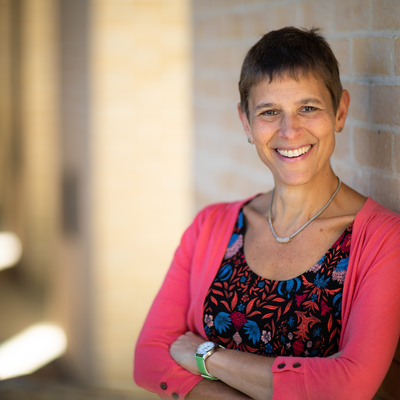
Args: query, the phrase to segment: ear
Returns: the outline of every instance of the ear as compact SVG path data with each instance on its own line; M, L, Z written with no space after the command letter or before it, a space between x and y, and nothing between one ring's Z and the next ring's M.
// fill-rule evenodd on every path
M344 128L347 115L350 102L350 95L348 91L347 90L343 90L341 98L338 109L336 113L335 124L335 131L340 133L343 128Z
M250 124L247 117L246 113L242 110L241 105L242 104L238 103L237 108L239 116L239 117L241 121L249 143L253 144L253 139L251 133L251 129Z

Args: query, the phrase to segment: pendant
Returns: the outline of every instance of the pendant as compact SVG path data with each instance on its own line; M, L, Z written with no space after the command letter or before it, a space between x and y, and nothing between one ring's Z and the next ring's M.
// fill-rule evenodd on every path
M284 238L276 237L277 242L283 244L288 243L293 239L289 237Z

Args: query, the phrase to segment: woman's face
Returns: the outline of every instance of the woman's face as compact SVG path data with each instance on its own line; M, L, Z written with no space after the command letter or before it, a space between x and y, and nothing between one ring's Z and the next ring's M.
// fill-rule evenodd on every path
M330 158L333 152L335 144L334 130L344 126L349 100L349 94L345 91L335 116L331 98L328 90L322 81L309 74L296 80L286 77L279 79L275 79L270 83L266 80L262 81L251 90L249 101L249 121L239 108L239 114L248 137L255 144L258 155L265 165L269 167L273 174L276 181L286 185L299 185L307 183L317 176L323 176L331 171L330 166Z

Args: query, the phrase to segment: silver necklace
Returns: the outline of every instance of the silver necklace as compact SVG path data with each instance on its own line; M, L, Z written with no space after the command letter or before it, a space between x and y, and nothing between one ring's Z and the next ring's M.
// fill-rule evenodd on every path
M337 188L329 200L321 210L312 218L308 221L298 230L293 234L287 237L283 238L277 236L274 230L271 219L271 211L275 188L273 189L270 202L269 209L269 214L268 218L270 227L272 232L278 243L284 244L290 242L294 236L295 236L311 223L314 220L327 208L332 201L339 190L341 185L341 181L339 177L337 177L338 179L338 184Z

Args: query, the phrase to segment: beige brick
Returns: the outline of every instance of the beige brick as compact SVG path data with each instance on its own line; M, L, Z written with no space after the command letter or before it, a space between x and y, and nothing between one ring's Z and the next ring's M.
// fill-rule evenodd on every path
M400 173L400 136L396 134L395 139L395 155L396 153L395 164L396 172L399 173Z
M218 16L213 16L206 19L203 19L197 23L196 24L196 28L198 28L198 34L202 41L212 40L216 40L221 34L221 27L220 20ZM197 31L196 34L197 36Z
M329 43L339 63L340 73L342 75L349 75L351 71L350 70L350 43L348 39L337 39L335 40L330 40Z
M388 38L355 38L353 41L353 70L355 74L360 75L390 75L390 70L391 66L390 59L392 40Z
M345 84L344 87L349 91L351 99L349 110L349 116L355 119L367 122L369 121L370 111L370 98L369 85L356 83L349 84Z
M225 12L224 14L220 16L220 34L222 39L229 39L234 37L235 25L236 20L236 16L232 13ZM207 21L202 21L205 27L206 27L207 23ZM197 37L197 33L195 30L194 32Z
M268 31L272 30L276 30L286 26L293 26L297 25L297 9L298 5L294 4L279 6L275 6L268 9L268 25L267 27ZM290 6L290 10L288 9Z
M393 29L400 28L400 2L397 0L372 0L372 26L374 30L385 29Z
M370 189L371 173L353 165L349 165L342 161L337 162L336 160L332 159L332 165L335 172L342 180L345 183L352 188L365 196L370 195Z
M311 1L305 1L301 2L300 6L302 9L302 18L299 22L299 26L307 28L318 27L324 32L331 32L331 18L325 18L326 15L331 15L331 2L327 1L313 0Z
M354 153L355 159L360 165L369 166L375 168L391 171L392 151L392 134L389 132L356 128L354 128Z
M394 42L394 72L396 76L400 76L400 38L396 38Z
M400 212L400 180L396 178L388 176L383 176L376 174L372 174L371 183L371 197L383 205L394 211L398 213Z
M208 78L208 79L204 78L204 79L197 78L194 82L194 87L196 95L200 95L201 97L218 99L222 97L221 90L221 86L219 83L212 79Z
M223 92L224 96L227 101L233 101L235 106L235 110L233 111L236 111L236 105L240 100L239 90L238 87L239 73L238 71L237 76L233 77L227 77L227 78L223 80L222 84Z
M230 109L232 110L226 111L225 110L224 117L224 129L228 132L231 139L232 139L232 135L233 137L241 139L246 140L242 125L237 114L237 112L235 108Z
M250 47L248 44L240 43L235 44L237 45L230 46L229 51L230 56L228 58L229 66L232 71L236 74L238 80L239 78L240 72L243 61Z
M369 16L369 11L370 7L369 4L369 0L336 0L334 3L335 10L334 15L334 26L335 30L342 31L352 31L362 29L368 29L370 25Z
M372 105L372 114L373 122L377 123L388 124L400 125L400 86L395 86L377 85L372 87L371 95Z
M332 157L338 160L349 161L351 160L350 143L350 129L345 127L345 129L341 132L336 134L335 141L336 139L335 149Z
M244 37L244 29L246 14L238 14L234 13L236 14L232 14L231 18L232 30L233 38L239 39L243 37Z
M268 9L260 9L262 10L257 9L257 10L246 13L242 20L243 38L252 37L259 38L263 35L268 31L268 25L267 21Z

